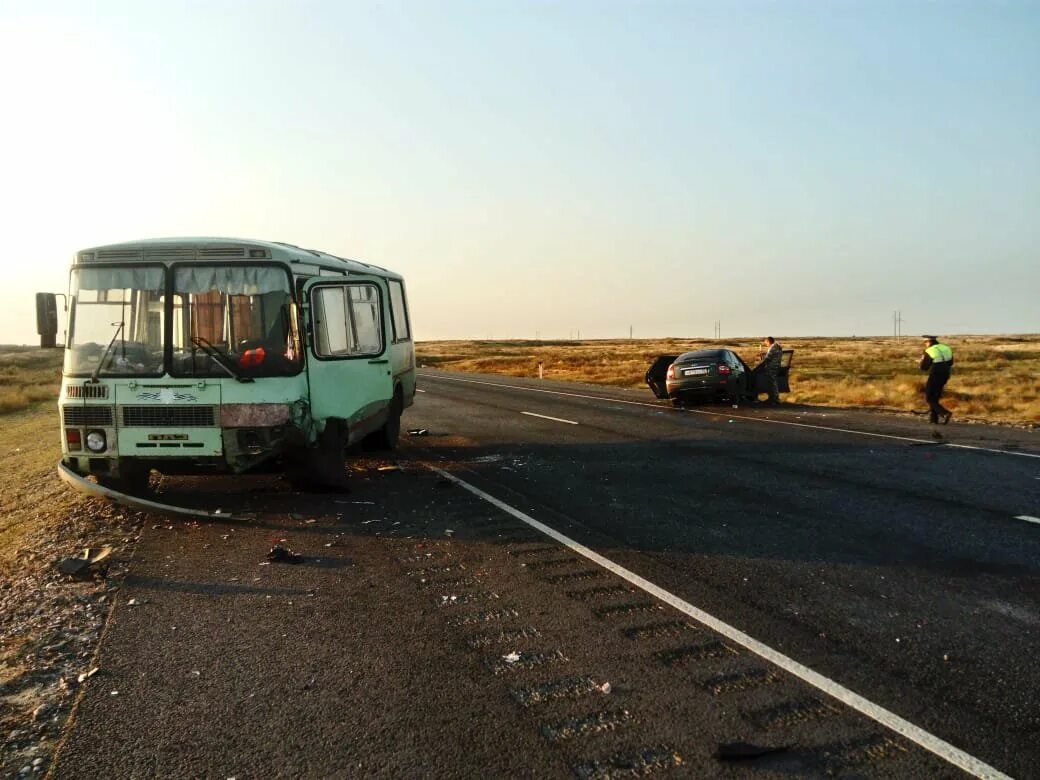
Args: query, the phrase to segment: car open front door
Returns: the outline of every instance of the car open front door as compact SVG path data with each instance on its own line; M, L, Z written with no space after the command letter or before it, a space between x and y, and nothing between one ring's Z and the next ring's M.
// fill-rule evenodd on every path
M783 349L781 360L777 375L777 387L779 392L784 393L790 392L789 378L792 359L794 350ZM756 395L770 392L768 381L764 371L762 370L763 364L759 363L751 372L753 390Z
M779 392L784 393L790 392L789 380L791 363L793 359L793 350L784 349L782 352L781 362L777 377L777 383Z
M310 353L307 366L312 417L318 420L333 418L346 421L350 444L385 424L393 394L384 288L381 280L374 277L350 276L349 280L321 278L311 280L303 287L308 313L308 338Z
M649 387L657 398L667 398L666 377L667 367L674 362L678 355L660 355L654 361L646 372L645 379Z

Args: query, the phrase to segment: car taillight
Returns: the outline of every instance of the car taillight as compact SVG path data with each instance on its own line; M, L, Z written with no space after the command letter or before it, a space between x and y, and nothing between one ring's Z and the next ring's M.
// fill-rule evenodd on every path
M675 378L675 365L669 365L666 374L666 378L671 379Z
M732 374L732 369L727 365L721 363L718 367L718 374L723 376Z
M81 431L76 428L67 428L65 431L67 446L68 450L81 450L82 448Z

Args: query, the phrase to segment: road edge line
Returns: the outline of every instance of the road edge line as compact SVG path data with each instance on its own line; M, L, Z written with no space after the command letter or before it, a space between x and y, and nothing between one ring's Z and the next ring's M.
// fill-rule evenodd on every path
M590 549L444 469L427 463L425 467L528 525L711 629L862 714L975 777L990 780L1012 780L1009 776L980 760L834 681L781 653Z

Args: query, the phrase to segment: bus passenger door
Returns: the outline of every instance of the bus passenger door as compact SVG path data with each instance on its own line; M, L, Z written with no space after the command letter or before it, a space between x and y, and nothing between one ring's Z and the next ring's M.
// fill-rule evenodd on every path
M307 362L307 369L312 417L319 421L334 418L346 421L350 444L378 429L386 422L393 394L385 300L386 292L380 279L350 276L349 280L312 279L303 287L307 308L307 330L310 353Z

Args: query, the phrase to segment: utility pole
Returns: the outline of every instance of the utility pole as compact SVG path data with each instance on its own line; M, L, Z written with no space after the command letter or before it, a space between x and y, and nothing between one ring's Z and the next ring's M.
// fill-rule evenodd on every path
M902 326L904 321L900 310L893 311L893 336L899 338L902 334Z
M629 339L632 340L633 336L633 327L634 326L630 325L629 334Z
M713 333L715 339L721 339L721 320L717 320L714 322Z
M577 340L580 341L581 341L581 337L580 328L578 328L577 331Z

